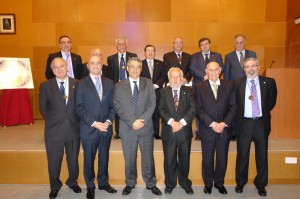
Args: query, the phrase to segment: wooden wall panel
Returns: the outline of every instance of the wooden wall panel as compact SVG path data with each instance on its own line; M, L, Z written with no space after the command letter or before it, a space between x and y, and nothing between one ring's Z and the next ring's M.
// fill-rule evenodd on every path
M16 20L19 23L27 22L31 23L32 21L32 0L1 0L0 3L0 13L3 14L15 14ZM16 30L18 31L18 27Z
M204 21L217 21L219 17L219 2L217 1L207 1L191 0L187 1L177 0L172 0L172 10L171 14L172 18L171 18L173 22L183 22Z
M279 0L266 0L266 21L269 22L284 22L286 21L287 7L287 0L283 1ZM290 13L290 10L289 11Z
M269 67L273 60L275 62L272 64L272 68L285 68L285 47L265 47L265 53L264 60L266 68L270 68Z
M126 0L126 21L129 22L167 22L171 21L171 0L142 0L144 1L136 0Z
M247 36L247 43L253 45L274 46L285 46L286 28L286 23L245 23L243 27L245 35Z
M32 16L33 22L37 23L40 22L55 22L59 23L70 22L70 23L79 21L78 20L78 0L32 0Z
M295 17L299 17L300 16L299 11L300 5L300 1L298 0L286 0L287 2L287 21L293 20Z
M125 21L125 0L109 0L111 1L103 0L88 0L90 1L82 0L78 0L78 22L80 23L84 22L85 23L89 23L110 22L116 22Z
M266 0L231 0L230 1L226 0L220 0L220 21L233 22L264 22L265 20L265 13L268 8L266 8Z

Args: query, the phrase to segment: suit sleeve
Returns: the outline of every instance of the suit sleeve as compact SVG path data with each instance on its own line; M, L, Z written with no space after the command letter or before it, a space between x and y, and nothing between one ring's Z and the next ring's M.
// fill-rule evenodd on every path
M165 83L167 74L167 72L164 66L163 62L162 61L160 65L159 65L161 68L161 76L154 84L158 85L161 89L162 88L164 83Z
M84 94L85 96L83 85L83 81L82 83L81 81L77 83L75 89L75 99L76 111L78 115L87 125L91 126L93 123L93 122L97 121L97 119L85 109L85 105Z
M192 56L192 58L190 68L190 72L193 74L194 78L203 80L205 75L206 75L205 70L203 71L202 72L198 63L197 58L198 58L197 55L196 55Z
M45 84L41 84L40 86L39 93L39 107L41 114L44 119L46 119L46 106L47 102L45 89Z
M272 77L271 80L271 85L269 97L270 101L269 102L270 106L269 109L270 111L275 107L277 98L277 88L275 80Z
M112 123L115 118L115 110L113 102L112 98L113 99L115 85L114 85L112 81L111 83L111 87L110 85L111 91L110 89L110 94L109 98L111 99L110 101L109 108L109 112L108 117L107 119L111 121Z
M48 80L53 78L54 76L53 72L50 66L53 59L53 56L52 58L51 53L48 57L47 62L45 74L47 80L48 78Z
M235 91L233 83L230 82L230 86L229 99L229 108L227 113L223 122L228 126L232 123L233 120L237 110L236 99Z
M199 119L201 121L205 124L208 129L209 127L213 121L213 120L205 111L204 104L202 96L201 87L197 86L196 88L195 86L195 97L197 106L196 109L196 115Z
M144 113L140 116L140 119L145 119L147 121L151 121L152 123L152 116L156 106L156 96L155 91L153 87L153 85L150 80L148 81L146 86L147 90L147 94L148 98L146 106Z

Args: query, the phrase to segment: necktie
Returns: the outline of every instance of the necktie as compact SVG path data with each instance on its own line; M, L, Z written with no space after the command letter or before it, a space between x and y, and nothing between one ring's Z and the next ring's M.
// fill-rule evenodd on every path
M66 97L65 92L64 82L60 82L60 87L59 88L60 92L64 99L66 105L66 100L65 95Z
M254 117L258 117L260 113L259 107L259 103L258 100L256 87L255 82L255 80L252 80L250 81L252 85L251 86L250 91L251 89L252 103L252 116Z
M95 81L95 86L99 97L100 99L101 101L102 99L102 91L101 87L100 78L99 77L95 77L96 83Z
M180 53L177 54L179 62L181 65L182 58Z
M135 112L136 115L138 102L139 89L138 91L137 81L132 81L134 82L133 97L133 101Z
M125 61L122 53L120 61L120 67L119 72L120 72L119 76L120 78L118 79L123 80L126 78L125 74L126 72L125 67L126 69L125 65Z
M213 93L215 97L216 100L217 98L218 85L216 84L212 84L213 88Z
M153 60L150 60L149 63L149 71L151 76L151 80L153 77L153 71L154 69L153 64Z
M70 77L74 78L73 70L71 58L70 54L64 54L66 55L66 59L68 67L68 70L67 75Z
M240 64L243 69L243 63L245 58L244 57L243 52L240 52Z
M178 90L174 90L174 100L175 110L177 113L179 103L178 96L177 91L178 93Z
M209 62L208 54L205 54L205 60L206 66Z

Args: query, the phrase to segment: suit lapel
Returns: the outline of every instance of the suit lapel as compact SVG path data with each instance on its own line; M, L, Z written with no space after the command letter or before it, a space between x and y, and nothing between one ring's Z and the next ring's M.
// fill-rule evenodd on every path
M241 82L241 84L239 88L240 88L240 94L242 103L242 107L243 109L241 110L245 110L245 96L246 82L246 78L243 78Z
M173 112L173 113L177 112L175 110L175 106L174 101L172 88L169 86L168 85L168 89L166 93L166 102L169 103L170 107L171 105L171 109ZM179 104L180 102L180 96L179 98ZM181 106L178 106L178 110L179 108ZM172 113L171 115L173 115Z
M86 81L87 85L94 95L98 98L99 98L100 101L100 99L96 89L93 81L90 76L89 74L86 78L87 78Z
M266 93L266 83L263 79L263 78L259 76L260 91L261 95L261 107L262 105L261 109L262 107L262 111L264 107L263 107L265 103L263 103L265 100L266 95L265 97Z
M64 104L65 104L64 99L60 92L57 82L56 78L55 77L50 80L51 87L54 93L55 96L56 94L55 98L56 97Z
M68 103L69 105L70 100L74 98L74 93L75 85L75 81L72 79L68 77L69 85L69 90Z
M216 101L216 99L214 95L213 91L210 84L208 80L206 80L206 91L208 98L209 98ZM219 92L219 88L217 94L218 97Z

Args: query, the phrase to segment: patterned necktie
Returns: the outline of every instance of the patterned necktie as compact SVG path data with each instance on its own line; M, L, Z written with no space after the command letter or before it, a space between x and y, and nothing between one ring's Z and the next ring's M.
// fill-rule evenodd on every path
M99 77L95 77L96 83L95 81L95 86L99 97L100 99L101 101L102 99L102 91L101 87L100 78Z
M173 96L174 100L175 110L177 113L179 103L178 96L177 91L178 93L178 90L174 90L174 98Z
M213 88L213 93L215 97L216 100L217 98L218 85L216 84L212 84Z
M125 60L123 56L123 54L121 54L120 65L119 72L119 76L120 78L118 79L123 80L127 77L125 75L126 71L125 68L126 70L125 64Z
M60 82L60 87L59 88L60 92L64 99L65 103L66 105L66 102L65 95L66 97L65 92L64 82Z
M149 63L149 70L151 78L152 80L153 76L153 71L154 69L153 64L153 60L150 60Z
M208 54L205 54L205 60L206 66L209 62Z
M240 52L240 64L243 69L243 63L245 58L244 57L243 52Z
M179 53L177 54L180 65L182 61L182 59L181 54Z
M252 85L251 86L250 91L251 89L252 103L252 116L254 117L258 117L260 114L259 105L257 93L255 82L255 80L252 80L250 81Z
M133 102L135 111L135 115L137 112L138 98L139 92L137 84L137 81L132 81L134 82L133 97Z
M74 78L74 76L72 64L71 58L70 54L65 54L66 56L67 66L68 64L68 70L67 75L72 78Z

